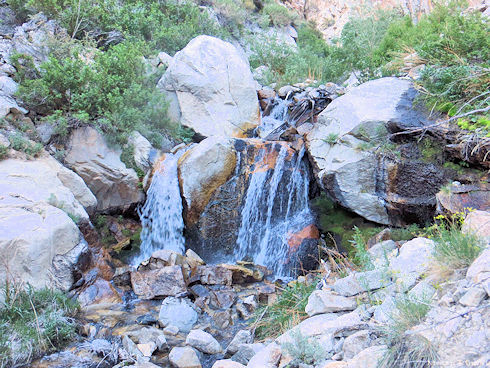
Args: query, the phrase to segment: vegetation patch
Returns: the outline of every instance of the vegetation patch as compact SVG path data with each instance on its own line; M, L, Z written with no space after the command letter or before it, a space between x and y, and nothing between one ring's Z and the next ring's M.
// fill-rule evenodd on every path
M30 287L24 287L7 283L3 288L3 294L0 298L4 300L0 305L0 368L9 367L27 363L32 359L42 354L58 350L76 337L76 324L73 318L78 310L78 304L59 292L48 289L35 290Z
M317 283L312 283L308 285L296 281L293 285L285 287L278 296L276 301L270 305L260 307L256 311L251 325L255 330L255 335L258 339L273 338L277 337L308 317L305 311L306 304L310 295L315 289Z

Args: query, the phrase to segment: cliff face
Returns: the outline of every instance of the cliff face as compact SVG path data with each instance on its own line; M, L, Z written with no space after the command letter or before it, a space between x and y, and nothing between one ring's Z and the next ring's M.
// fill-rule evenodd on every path
M305 17L306 20L314 22L322 33L326 39L331 39L340 35L343 28L351 16L372 9L389 9L398 8L416 20L423 14L431 11L434 5L432 0L286 0L285 3L290 7L296 10ZM490 1L486 0L470 0L468 2L470 7L475 7L485 9L490 6Z

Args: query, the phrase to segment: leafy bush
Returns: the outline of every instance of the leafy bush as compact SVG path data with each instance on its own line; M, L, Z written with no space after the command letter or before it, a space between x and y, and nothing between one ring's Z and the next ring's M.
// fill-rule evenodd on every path
M10 136L9 139L11 146L11 148L17 151L24 152L29 156L33 156L35 157L39 155L43 148L42 144L38 143L33 143L27 139L23 137L20 133L15 133Z
M135 129L152 140L155 145L162 136L157 132L166 131L178 135L178 128L170 123L166 116L166 103L162 93L156 87L156 79L159 75L149 75L142 60L141 43L124 42L110 48L105 52L94 50L93 61L87 61L85 56L75 49L72 54L57 58L52 55L48 61L42 64L37 77L23 77L18 93L28 108L45 115L44 119L57 121L57 134L65 134L69 125L92 124L106 133L109 138L118 143L125 143L128 135Z
M252 325L255 329L255 336L260 339L265 338L273 338L278 336L308 317L305 312L305 308L308 301L308 298L315 288L315 283L308 285L302 283L296 282L292 286L288 286L282 290L277 299L273 304L259 308L255 313Z
M43 353L54 351L62 347L76 336L76 324L72 317L78 312L78 304L69 299L61 293L48 289L35 290L30 287L25 288L7 283L3 289L3 301L0 307L0 367L9 367L27 363L33 358Z
M290 25L297 17L294 13L290 11L287 7L274 1L275 0L269 0L265 5L263 9L262 8L262 13L268 16L271 24L278 27Z

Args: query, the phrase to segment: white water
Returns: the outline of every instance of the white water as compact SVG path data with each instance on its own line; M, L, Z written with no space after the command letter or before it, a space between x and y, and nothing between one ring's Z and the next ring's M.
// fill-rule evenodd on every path
M155 170L144 206L139 210L139 214L142 224L140 254L133 259L133 264L137 265L142 261L148 259L154 251L161 249L167 249L183 253L185 249L185 240L183 235L184 225L182 214L183 209L179 186L177 171L177 162L182 153L178 153L174 155L167 153L166 157Z
M260 138L265 138L272 132L286 121L288 114L288 106L291 102L280 98L276 100L277 104L276 105L268 116L263 116L261 119L261 123L258 129L258 134Z
M257 170L251 174L244 205L241 213L242 219L237 241L235 260L249 259L257 264L263 265L273 270L276 276L290 276L291 266L285 263L289 256L288 235L292 232L302 229L305 225L311 223L312 216L308 204L309 181L307 167L303 161L304 147L299 153L295 153L291 159L287 160L288 148L281 144L274 170ZM262 151L255 161L259 163L267 156L265 151ZM274 149L278 145L274 145L269 149Z

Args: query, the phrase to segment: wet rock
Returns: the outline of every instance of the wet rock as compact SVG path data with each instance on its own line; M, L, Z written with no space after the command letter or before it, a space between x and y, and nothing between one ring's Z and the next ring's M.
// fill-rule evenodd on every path
M203 266L199 266L198 271L201 283L208 285L232 285L232 272L227 268L223 266L217 265L219 266L208 265Z
M192 348L188 347L174 347L171 351L169 355L169 359L172 366L176 368L200 368L202 367L198 357L196 353Z
M191 249L187 249L185 256L186 256L185 260L191 269L197 268L198 266L203 265L205 263L199 255L192 250Z
M161 352L167 351L168 347L166 339L163 331L154 327L145 327L135 330L129 331L127 335L133 339L138 345L138 348L143 352L139 345L146 345L141 347L145 349L149 349L153 352L153 351L157 350ZM151 355L144 355L149 357Z
M159 315L159 323L163 326L173 325L179 329L179 331L186 332L190 331L196 322L197 322L198 316L191 303L185 299L171 297L167 297L162 303Z
M97 210L101 212L120 211L124 211L137 204L143 200L144 196L143 192L139 188L139 181L134 169L128 169L120 160L121 151L116 149L110 148L101 134L91 127L84 127L74 130L71 134L65 158L65 163L81 177L97 198Z
M454 184L445 189L438 192L436 196L437 200L437 208L440 213L449 214L461 213L465 211L466 208L471 208L475 210L488 211L490 210L490 184L481 182L480 183L465 185L460 184L456 185Z
M253 315L258 305L256 298L253 294L249 296L242 299L237 303L236 308L239 314L242 318L246 320L251 318Z
M366 291L375 290L387 286L391 283L385 271L381 270L371 270L373 271L357 272L352 274L344 278L338 279L333 286L334 291L343 296L353 296Z
M138 269L139 271L146 270L157 270L167 266L176 266L176 265L180 266L184 265L184 257L179 253L175 251L167 249L161 249L154 252L151 256L147 263L143 262Z
M445 183L444 171L437 167L426 163L408 159L393 160L387 157L380 159L371 151L358 149L382 132L387 133L410 127L419 127L428 122L427 116L413 106L417 93L410 81L394 78L382 78L365 83L333 101L318 117L318 122L306 136L307 147L318 184L339 204L367 219L382 224L401 224L418 219L422 222L430 219L435 207L435 195L439 187ZM324 140L329 136L337 137L335 145Z
M166 95L170 103L169 112L172 119L204 136L240 137L244 136L247 130L255 128L260 120L258 101L253 78L248 63L232 44L209 36L199 36L190 41L188 45L174 56L158 86Z
M157 270L143 271L136 271L131 273L131 284L134 292L142 299L152 299L158 297L175 296L186 292L186 286L183 277L181 266L168 266Z
M137 346L128 336L124 336L122 339L122 343L123 347L125 350L129 355L129 357L133 357L137 359L140 358L144 358L143 353L139 350Z
M184 201L184 219L188 227L196 222L202 212L208 204L214 192L222 185L226 182L235 169L236 161L236 156L232 140L224 138L211 137L204 140L185 153L179 160L178 165L179 181Z
M223 350L221 346L217 340L210 334L202 330L191 330L187 336L186 340L186 344L191 346L204 353L209 354L217 354L222 352Z
M354 299L345 297L344 296L332 294L331 292L324 290L316 290L308 297L308 303L306 306L305 311L310 317L319 314L335 312L346 311L351 311L357 308L357 303Z
M117 291L111 283L103 279L99 278L96 281L84 288L80 292L78 296L78 301L82 307L95 304L106 304L121 303L122 301L121 297Z
M138 324L145 325L152 325L158 323L158 319L154 316L151 314L147 314L137 317L136 321Z
M177 326L171 325L167 325L163 330L165 334L173 336L177 335L179 331L179 328Z
M253 342L253 336L250 330L239 330L235 335L232 340L229 344L226 349L226 354L228 355L232 355L236 353L239 349L241 345L245 344L249 344Z
M233 284L242 284L258 282L262 281L267 271L264 267L257 266L252 264L253 265L222 265L232 272L232 280Z

